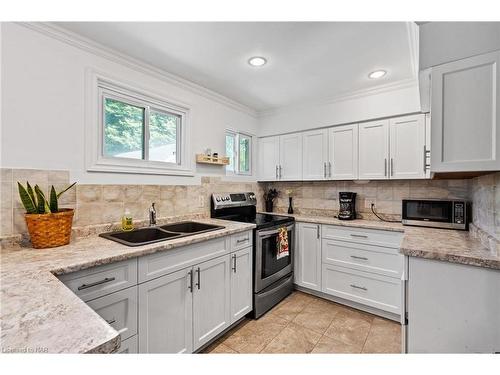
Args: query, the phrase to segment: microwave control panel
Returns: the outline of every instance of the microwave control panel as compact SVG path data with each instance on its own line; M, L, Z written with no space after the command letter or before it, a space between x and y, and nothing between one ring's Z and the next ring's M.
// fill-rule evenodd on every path
M454 205L454 223L459 224L463 224L464 222L464 209L465 211L464 203L460 202L455 202Z

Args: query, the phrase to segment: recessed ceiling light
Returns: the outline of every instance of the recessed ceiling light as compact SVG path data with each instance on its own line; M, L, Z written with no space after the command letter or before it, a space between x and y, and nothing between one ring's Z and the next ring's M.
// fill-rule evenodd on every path
M266 64L268 60L263 57L257 56L254 57L251 57L248 61L249 64L254 67L260 67Z
M384 70L379 70L371 72L368 76L371 79L377 79L381 78L387 74L388 73Z

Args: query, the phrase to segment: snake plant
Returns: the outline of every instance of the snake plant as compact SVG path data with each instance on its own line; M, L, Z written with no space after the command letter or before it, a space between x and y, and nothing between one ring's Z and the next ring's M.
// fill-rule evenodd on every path
M28 181L25 188L21 183L17 182L19 195L27 214L34 214L55 213L59 211L58 198L64 193L74 186L76 182L72 184L65 189L58 193L56 191L53 185L51 187L48 201L43 192L37 184L32 188Z

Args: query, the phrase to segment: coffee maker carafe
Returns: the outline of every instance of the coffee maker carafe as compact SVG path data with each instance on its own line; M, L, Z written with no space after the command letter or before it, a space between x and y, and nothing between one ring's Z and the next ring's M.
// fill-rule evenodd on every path
M338 218L341 220L353 220L356 218L355 205L356 193L352 192L339 192L339 211Z

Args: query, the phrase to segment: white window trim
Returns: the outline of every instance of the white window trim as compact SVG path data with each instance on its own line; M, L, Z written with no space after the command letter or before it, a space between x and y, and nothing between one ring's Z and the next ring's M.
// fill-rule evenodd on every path
M252 162L253 158L253 151L254 145L253 147L254 138L252 134L231 129L226 129L225 135L230 134L234 135L235 141L235 149L232 151L235 155L234 165L235 169L234 171L230 171L226 169L226 175L235 176L252 176L252 172L253 164ZM249 172L239 170L239 164L240 160L239 159L240 156L239 151L239 144L240 136L242 136L250 139Z
M187 105L162 97L143 88L139 88L135 85L128 84L92 70L88 70L86 82L86 118L85 122L86 170L92 172L126 173L139 174L194 176L190 150L190 127L189 120L190 110ZM105 157L103 151L103 103L104 97L116 98L135 105L144 106L145 101L153 109L173 113L181 117L181 129L177 146L180 160L179 164L156 161L115 157ZM136 99L137 103L133 104Z

